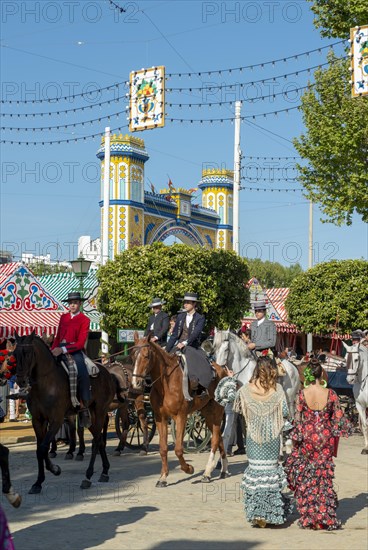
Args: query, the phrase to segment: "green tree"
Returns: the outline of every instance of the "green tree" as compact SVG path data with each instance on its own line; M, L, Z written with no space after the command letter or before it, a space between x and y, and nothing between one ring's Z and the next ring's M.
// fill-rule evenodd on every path
M316 16L314 20L314 24L317 29L321 29L321 35L325 37L334 38L348 38L350 28L368 23L368 4L363 0L307 0L314 5L310 8Z
M249 267L250 277L255 277L263 287L268 288L277 287L275 288L285 287L289 287L295 277L303 271L299 263L286 267L277 262L263 261L260 259L246 259L247 263Z
M36 276L58 273L70 272L71 268L63 265L57 264L47 264L43 262L37 262L26 265L32 272Z
M292 284L286 303L289 321L295 324L302 332L323 333L331 333L338 318L340 333L346 333L358 328L363 329L367 328L368 310L368 262L364 260L335 260L330 262L320 264L299 275Z
M207 328L215 326L222 328L237 326L243 313L249 306L249 294L245 287L250 275L245 261L230 251L195 248L179 244L168 247L160 243L151 245L129 249L99 269L97 275L99 282L99 310L104 314L103 327L107 332L114 334L117 328L145 328L149 312L148 305L154 296L159 296L167 301L165 308L170 314L176 314L181 306L179 299L187 292L197 292L201 300L200 309L206 316Z
M315 74L315 86L302 96L302 105L303 117L307 132L294 140L294 144L301 157L309 162L305 165L297 165L300 172L299 179L306 191L307 197L319 205L325 217L322 221L326 221L341 225L345 223L351 225L354 212L358 213L364 221L368 221L368 134L366 124L368 117L368 97L351 98L348 67L349 61L345 59L338 59L331 53L329 59L330 66L325 70L317 70Z

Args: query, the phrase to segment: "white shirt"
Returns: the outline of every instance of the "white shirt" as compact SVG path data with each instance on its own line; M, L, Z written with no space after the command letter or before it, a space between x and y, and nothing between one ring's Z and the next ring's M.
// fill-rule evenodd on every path
M188 329L190 325L190 323L191 323L193 319L193 314L195 313L191 314L187 313L186 318L186 325Z
M257 326L259 326L264 322L265 318L264 316L261 320L257 321Z

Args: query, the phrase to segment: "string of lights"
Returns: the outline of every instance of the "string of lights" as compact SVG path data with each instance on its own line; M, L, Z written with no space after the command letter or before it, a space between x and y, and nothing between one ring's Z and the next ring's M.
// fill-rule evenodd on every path
M303 189L295 188L287 188L289 189L283 188L261 188L247 187L243 186L239 188L242 190L254 191L269 192L301 192L302 190Z
M305 86L300 87L296 88L263 96L251 98L245 98L241 100L245 102L255 103L254 102L271 98L275 99L278 96L285 96L285 99L288 99L288 94L294 94L303 90L310 89L316 85L314 82ZM199 107L197 108L206 107L229 105L232 106L236 100L232 100L226 101L222 100L214 103L213 101L202 103L166 103L166 106L171 107L180 107L178 108L187 107L191 108L194 107Z
M28 118L34 117L33 118L40 116L41 117L46 116L60 115L72 113L75 114L76 112L83 111L99 107L101 108L104 105L109 105L113 103L117 103L120 101L126 101L126 96L124 95L116 98L101 102L96 103L86 106L80 107L76 107L71 109L63 110L52 111L39 113L0 113L0 116L4 117L15 118L19 118L23 117Z
M108 0L110 5L116 9L121 13L125 13L126 11L127 10L117 4L112 0Z
M283 181L288 182L294 182L298 181L298 178L284 178L286 177L281 178L277 178L271 177L267 178L249 177L241 177L241 181L246 181L251 183L260 182L265 182L272 183L276 181L279 182Z
M116 88L119 88L119 86L126 86L126 81L117 83L104 87L98 88L85 92L63 96L56 97L50 98L39 99L25 100L1 100L1 104L14 104L18 105L25 104L33 104L52 103L62 101L70 100L78 98L85 98L94 94L99 93Z
M256 68L263 68L268 65L276 66L275 64L292 60L297 60L301 57L308 57L316 52L321 53L326 49L332 49L337 46L347 41L343 40L340 40L327 46L303 52L289 56L268 61L250 65L221 69L217 69L209 71L191 72L169 73L165 76L172 77L188 77L197 76L195 77L218 75L226 74L231 74L234 72L240 72L240 73L244 70L252 70Z
M113 114L99 117L95 119L67 124L59 124L55 126L37 127L1 127L1 130L15 131L19 132L20 131L30 131L34 132L39 131L48 131L64 129L70 128L74 128L78 126L84 126L88 124L92 124L96 122L100 122L103 120L109 120L112 118L118 117L121 115L125 115L125 110Z
M242 158L246 158L254 160L280 160L293 159L291 160L301 159L301 157L297 156L278 156L280 157L272 156L252 156L242 155Z
M166 120L170 122L176 122L183 123L187 122L192 123L209 123L218 122L223 123L227 121L233 122L234 118L232 117L228 117L205 119L191 119L175 118L167 117ZM273 115L276 116L280 113L288 113L292 110L299 109L301 105L296 105L298 106L288 107L288 108L264 113L260 113L252 115L244 116L241 117L241 121L244 121L261 117L265 117Z
M99 132L85 136L74 137L62 140L53 140L49 141L45 140L39 141L26 140L28 141L6 140L1 140L1 144L22 145L30 146L45 145L51 145L56 144L67 143L67 144L76 142L81 141L85 141L89 139L94 139L97 137L101 138L103 134L99 130ZM129 127L126 125L120 126L111 130L112 133L116 132L120 133L121 129Z

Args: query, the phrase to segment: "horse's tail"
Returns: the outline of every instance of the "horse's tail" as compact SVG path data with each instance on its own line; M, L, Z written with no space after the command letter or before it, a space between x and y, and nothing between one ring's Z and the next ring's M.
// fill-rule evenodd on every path
M121 381L119 377L114 374L116 373L110 373L114 381L115 385L116 396L117 400L121 403L125 403L126 401L126 396L128 389L129 388L124 387L121 385Z

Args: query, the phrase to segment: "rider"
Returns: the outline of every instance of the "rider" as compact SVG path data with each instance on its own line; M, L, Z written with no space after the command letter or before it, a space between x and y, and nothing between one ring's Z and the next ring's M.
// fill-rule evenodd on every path
M161 346L165 346L167 339L167 335L169 328L169 317L167 313L161 309L166 302L157 297L155 297L149 307L152 308L152 313L149 318L147 326L145 332L145 336L151 335L151 341L155 342Z
M62 301L68 303L69 312L61 316L57 333L51 348L52 354L56 357L63 355L70 354L76 363L78 372L77 382L79 393L80 409L78 414L80 426L88 428L91 424L91 419L88 404L91 398L90 381L83 354L88 336L90 323L89 318L80 311L81 305L85 299L81 297L80 292L70 292L66 300Z
M251 333L251 341L248 345L249 349L254 351L257 357L264 355L275 356L276 334L276 327L273 321L266 318L266 305L265 301L258 301L254 303L254 309L256 320L252 322L250 327Z
M200 348L201 338L205 323L205 317L196 311L197 305L199 301L197 293L187 292L183 298L183 307L185 311L178 313L174 328L166 347L166 352L171 352L174 348L185 354L187 360L191 385L191 389L197 389L199 384L205 389L204 394L208 394L206 389L211 381L212 377L211 368L207 360L205 353Z

